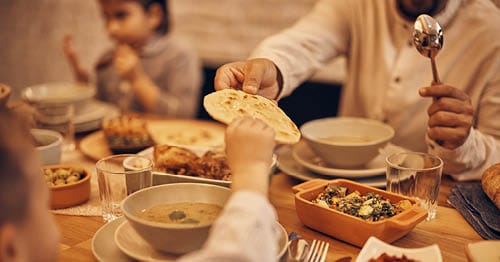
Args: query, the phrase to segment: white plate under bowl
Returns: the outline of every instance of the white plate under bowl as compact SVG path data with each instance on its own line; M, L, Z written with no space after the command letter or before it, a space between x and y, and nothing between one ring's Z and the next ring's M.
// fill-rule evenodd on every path
M391 245L384 242L372 236L368 240L365 244L357 257L356 262L368 262L371 258L375 259L384 253L391 256L396 256L401 258L403 254L409 259L412 259L417 261L436 262L442 262L442 256L439 248L437 244L425 247L417 248L402 248Z
M230 187L232 181L228 181L213 179L199 177L180 175L156 171L153 171L153 185L167 184L172 183L204 183L217 185L226 187ZM198 146L181 146L190 150L198 156L202 156L206 152L210 150L216 149L216 147ZM154 153L154 147L150 147L146 149L137 154L148 158L154 161L153 151ZM273 173L277 165L277 156L273 155L271 174Z
M288 175L303 181L307 181L318 178L322 179L329 180L333 179L335 177L318 174L311 171L300 164L294 159L292 155L292 151L293 147L289 145L283 145L276 150L276 153L278 161L278 168L283 172ZM385 174L382 175L372 176L364 178L348 178L354 181L370 186L377 187L381 188L386 186L386 178Z
M133 260L127 256L122 252L120 250L114 241L114 235L117 228L125 221L125 217L121 217L103 225L94 235L92 239L92 252L96 259L101 262L128 262Z
M170 261L178 258L178 256L160 252L153 249L143 238L139 236L129 223L125 220L119 225L114 234L114 241L117 247L124 253L131 257L140 261ZM287 233L283 227L276 221L276 230L280 230L280 238L278 242L278 258L281 258L285 254L287 246Z
M349 168L351 169L333 167L324 162L321 158L316 155L313 150L309 147L305 141L302 141L294 145L292 153L295 160L305 167L317 173L327 176L333 176L347 178L364 178L384 174L386 169L385 164L385 158L388 153L404 151L404 149L391 144L389 144L380 152L383 152L376 157L364 166L356 168Z

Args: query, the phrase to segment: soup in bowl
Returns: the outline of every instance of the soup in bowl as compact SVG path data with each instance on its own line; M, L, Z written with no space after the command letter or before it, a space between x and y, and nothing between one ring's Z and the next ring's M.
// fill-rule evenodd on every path
M314 120L308 122L302 125L300 129L304 139L317 156L333 167L348 168L359 167L369 162L379 154L379 149L383 148L393 137L395 133L394 129L390 126L382 122L375 120L363 118L345 117L334 117Z
M231 195L231 190L225 187L207 184L195 183L177 183L155 186L140 190L128 196L121 205L124 216L139 235L155 249L159 251L175 254L183 254L200 248L206 240L212 223L216 219Z

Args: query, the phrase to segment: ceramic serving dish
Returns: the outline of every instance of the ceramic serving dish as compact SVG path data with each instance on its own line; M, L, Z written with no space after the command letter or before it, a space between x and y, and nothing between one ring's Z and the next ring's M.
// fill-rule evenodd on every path
M178 175L161 171L153 171L153 185L169 184L174 183L199 183L210 184L227 187L229 188L231 184L231 181L228 181L215 179L199 177L182 175ZM218 147L200 146L181 146L189 149L197 155L201 156L205 153L210 150L218 150ZM154 161L154 157L153 154L154 148L150 147L138 153L138 155L146 157ZM272 161L271 165L270 176L275 172L277 165L277 156L273 155Z
M66 169L75 168L83 171L84 175L78 181L64 185L60 185L50 186L51 202L51 209L56 209L65 208L77 205L85 202L89 199L90 195L90 181L91 173L86 169L80 167L68 165L50 165L42 167L44 170L47 169L55 170L60 169Z
M315 179L292 187L295 193L295 205L297 214L302 223L309 227L359 247L363 246L370 236L374 236L386 242L390 243L402 237L408 233L420 222L427 216L426 210L422 208L413 200L407 197L389 192L352 181L343 179L327 180L319 179ZM349 192L358 191L363 195L372 192L378 194L394 203L405 199L409 200L412 204L410 208L392 217L384 219L375 222L371 222L310 202L320 194L328 184L347 187Z
M371 259L375 259L385 253L386 255L396 257L401 259L404 255L407 259L411 259L416 261L437 262L442 262L442 256L439 248L437 244L429 246L417 248L403 248L388 244L380 240L375 237L370 237L360 252L355 262L369 262Z

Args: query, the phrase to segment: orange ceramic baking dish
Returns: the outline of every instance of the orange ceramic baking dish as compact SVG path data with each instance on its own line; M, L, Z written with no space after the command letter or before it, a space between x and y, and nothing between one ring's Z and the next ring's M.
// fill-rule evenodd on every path
M50 186L51 209L56 209L65 208L77 205L85 202L89 199L90 195L90 179L91 175L89 171L83 168L85 175L81 179L74 183L58 186ZM65 169L73 167L69 165L52 165L48 166L44 166L43 169L52 169L65 168Z
M295 205L297 214L302 223L311 228L359 247L363 246L370 236L374 236L383 241L390 243L402 237L408 233L420 222L427 216L426 210L420 207L414 200L404 196L361 184L353 181L342 179L328 180L318 179L314 179L292 187L295 193ZM410 208L395 216L374 222L370 222L338 211L333 209L320 206L311 202L320 193L321 193L328 184L347 187L351 193L356 190L365 195L369 192L373 192L380 195L394 203L407 198L413 204Z

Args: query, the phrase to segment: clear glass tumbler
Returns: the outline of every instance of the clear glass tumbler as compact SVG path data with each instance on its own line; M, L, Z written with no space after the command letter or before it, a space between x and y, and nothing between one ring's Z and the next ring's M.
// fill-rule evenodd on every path
M414 198L419 202L420 206L426 209L428 213L427 220L435 219L437 208L437 201L440 185L442 172L443 162L439 157L427 153L413 152L401 152L390 155L386 158L386 165L387 191L397 193Z
M153 164L152 160L142 156L131 154L122 154L120 155L113 155L99 160L96 164L96 168L98 179L99 191L102 208L102 216L105 221L109 222L121 216L122 212L120 206L121 201L126 198L129 194L152 185L152 172Z

